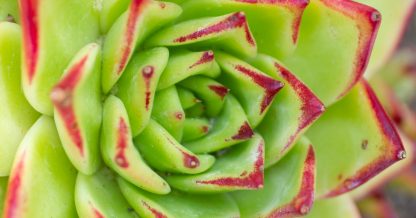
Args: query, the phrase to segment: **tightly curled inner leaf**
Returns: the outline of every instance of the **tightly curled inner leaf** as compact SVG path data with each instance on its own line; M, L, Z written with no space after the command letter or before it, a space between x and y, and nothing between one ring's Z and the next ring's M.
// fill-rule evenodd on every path
M379 22L377 10L348 0L190 0L165 2L152 0L106 0L102 1L86 0L84 4L71 0L61 3L49 0L19 0L22 40L13 40L18 48L22 42L22 88L31 106L41 113L54 117L43 116L30 128L16 155L9 151L7 161L0 160L1 164L14 161L10 175L7 167L3 176L10 176L3 211L4 218L39 217L45 204L44 215L52 214L61 217L73 216L76 212L81 217L280 217L305 215L310 211L314 200L316 179L318 195L337 195L356 187L344 187L345 181L358 180L360 184L395 162L404 151L397 134L368 86L359 83L369 56ZM367 111L371 116L367 119L369 130L358 133L351 130L351 124L342 120L343 109L339 105L360 109L350 115L359 126ZM358 164L327 160L338 151L325 145L329 142L339 145L339 150L351 150ZM362 138L384 152L378 152L372 147L366 152L346 146ZM325 139L319 134L335 128L349 131L357 137L348 137L334 130L334 136ZM19 58L3 63L0 59L2 77L9 63L19 72ZM19 24L0 23L0 31L19 36L19 32L3 26ZM25 115L26 106L15 107L8 98L3 103ZM53 193L40 197L35 193L50 185ZM379 168L366 166L373 160L385 160ZM302 134L315 122L310 132L311 142ZM33 178L37 169L45 178ZM0 37L0 46L10 39ZM353 87L353 91L336 104ZM13 122L3 119L1 125ZM329 61L328 54L337 56ZM333 178L341 173L342 179ZM10 150L17 146L11 143Z

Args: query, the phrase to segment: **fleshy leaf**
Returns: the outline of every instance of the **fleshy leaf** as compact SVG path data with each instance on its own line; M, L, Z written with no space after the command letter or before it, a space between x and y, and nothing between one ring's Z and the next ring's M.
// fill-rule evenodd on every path
M0 11L0 22L2 21L6 21L13 22L18 21L19 17L18 10L19 12L18 5L18 1L16 0L0 0L0 6L1 4Z
M380 22L380 16L379 12L372 8L349 0L312 0L306 9L301 24L298 46L293 55L286 58L282 59L283 63L289 67L324 103L326 106L335 102L349 91L359 80L363 74L368 61Z
M224 217L240 217L239 209L231 197L225 194L202 195L183 193L176 191L172 191L170 194L162 196L149 193L141 190L119 178L118 182L122 192L127 200L129 202L139 215L148 218L180 218L184 217L189 218L201 218Z
M27 131L36 120L39 115L30 105L25 98L20 86L21 82L20 54L21 42L21 32L19 26L16 24L8 22L0 22L0 106L0 176L5 176L9 175L15 154L19 144Z
M114 173L104 167L93 175L88 176L81 173L78 173L75 189L75 202L78 214L82 218L89 218L94 217L98 218L111 217L130 218L137 217L137 214L129 211L130 206L122 194L118 186Z
M153 109L155 93L159 79L168 61L169 55L169 51L165 48L161 47L159 48L154 48L144 52L139 53L133 57L126 69L118 84L118 91L117 95L123 102L127 110L130 120L133 136L137 136L146 126L149 121Z
M339 197L319 200L315 202L314 206L309 214L304 217L309 218L333 218L337 217L348 218L359 218L361 217L357 208L353 200L347 195L344 195Z
M185 1L182 5L184 12L179 19L184 20L198 17L211 16L217 16L236 11L243 11L247 15L247 19L255 39L257 39L258 48L261 53L265 53L279 58L290 55L296 47L298 37L299 25L301 21L303 12L305 8L308 4L308 0L294 0L290 1L270 0L223 0L219 1L205 0L200 0L196 1Z
M189 77L194 75L201 74L211 77L217 77L220 73L220 69L214 58L214 54L213 51L193 52L187 52L183 51L174 54L169 57L169 62L160 79L158 86L158 90L164 89L173 85Z
M136 47L140 46L143 40L153 32L163 26L170 22L174 19L179 16L182 11L180 7L173 3L164 2L149 0L132 0L127 11L120 16L108 32L104 42L103 58L102 81L102 89L104 93L108 93L122 75L134 52Z
M99 134L102 118L102 109L100 87L100 75L101 55L99 45L92 43L85 46L73 59L65 71L62 78L52 90L51 97L54 107L54 118L62 144L69 158L75 167L84 174L92 174L97 170L100 164L99 145Z
M370 179L394 163L404 158L406 154L399 136L394 127L381 106L373 91L366 81L362 80L346 97L328 109L320 119L311 127L307 133L315 148L317 160L317 195L320 197L329 197L338 195L356 188Z
M251 33L244 12L237 12L235 13L229 14L217 17L202 18L183 22L164 29L155 34L146 42L146 46L165 46L174 47L186 45L189 47L202 47L219 48L224 49L237 55L253 57L257 54L257 50L256 43Z
M239 206L242 218L257 217L288 217L304 215L311 209L314 198L315 180L315 157L313 149L306 137L299 140L299 141L290 153L283 158L278 164L274 165L265 171L265 180L263 189L255 191L240 191L231 193Z
M231 93L236 96L246 112L250 125L254 128L262 121L279 90L283 87L283 83L271 77L243 61L224 53L217 53L217 59L220 66L223 70L220 79L225 85L231 89Z
M147 126L142 133L137 136L134 141L135 143L142 153L147 162L153 167L162 171L169 172L174 172L190 174L200 173L205 171L213 165L215 159L212 155L196 155L184 147L159 124L151 119Z
M130 2L129 0L102 0L101 8L100 13L100 24L101 32L103 33L107 33L110 29L111 27L120 15L127 10Z
M76 211L73 197L76 175L76 170L69 161L61 145L56 128L52 119L46 116L42 116L30 129L24 138L19 148L14 161L12 171L9 178L9 183L3 213L3 218L15 218L44 217L46 213L51 217L56 217L69 218L76 217Z
M216 119L211 130L209 131L207 135L199 139L188 142L185 143L185 146L190 150L196 153L207 153L217 151L234 145L247 140L251 138L254 134L253 129L251 128L243 109L237 100L231 95L226 95L225 100L224 107L220 114Z
M146 190L159 194L166 194L170 192L170 186L144 162L138 150L134 147L127 112L121 100L113 96L107 98L104 104L103 121L101 136L101 150L104 161L107 165L125 179L137 186Z
M221 156L209 170L200 174L194 175L172 175L166 177L167 182L174 188L187 192L205 192L209 193L222 192L234 190L248 190L259 189L263 187L264 167L264 141L260 135L254 135L253 138L241 144L236 146L225 154Z
M199 103L202 101L194 95L194 93L187 89L181 88L183 87L178 86L177 88L179 99L180 97L181 104L183 109L187 109L190 108L198 103Z
M188 118L184 120L183 139L184 143L185 142L194 140L206 135L210 130L211 128L211 124L208 119L200 118Z
M265 153L266 161L266 167L273 165L278 161L289 151L296 141L303 133L325 110L323 104L307 86L281 64L281 63L269 56L264 55L260 55L250 62L273 78L283 82L285 86L276 97L264 119L256 130L264 137L266 144L266 149Z
M0 211L3 211L4 203L5 199L8 186L8 177L0 177Z
M85 45L97 39L99 35L99 22L98 13L94 8L94 0L79 1L73 0L62 1L50 0L19 0L20 6L20 18L22 22L23 36L23 58L22 71L23 89L26 97L33 107L41 113L49 115L53 115L53 108L49 97L51 89L58 81L72 57Z

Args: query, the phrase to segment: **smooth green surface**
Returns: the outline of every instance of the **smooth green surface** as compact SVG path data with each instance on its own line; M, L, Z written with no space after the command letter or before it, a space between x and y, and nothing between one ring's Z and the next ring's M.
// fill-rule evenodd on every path
M19 18L18 0L0 0L0 22L6 20L8 20L8 16L11 15L15 21L17 20L18 22Z
M315 201L314 206L311 211L305 218L332 218L336 217L343 218L357 218L361 217L361 216L356 206L354 201L348 195L344 195L339 197L323 200Z
M100 15L100 24L101 32L103 33L107 33L111 27L120 15L125 11L126 11L129 5L130 1L128 0L102 0Z
M3 211L4 203L6 195L8 184L7 186L8 182L8 177L0 177L0 211Z

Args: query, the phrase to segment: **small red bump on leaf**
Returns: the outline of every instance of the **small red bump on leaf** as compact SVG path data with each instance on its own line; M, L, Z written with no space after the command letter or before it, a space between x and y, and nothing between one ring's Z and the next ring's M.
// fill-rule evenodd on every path
M260 142L258 146L257 153L257 157L252 171L248 175L246 171L241 174L240 173L240 177L229 177L214 179L215 180L196 181L196 183L203 184L208 184L220 186L243 187L247 188L254 189L262 188L264 184L264 160L263 155L264 149L264 142Z
M38 0L20 0L20 11L22 24L23 38L23 42L25 62L25 67L26 67L29 84L31 83L35 74L36 69L38 60L39 50L39 34L38 17L39 19L38 12Z
M262 101L261 106L261 113L263 113L270 104L279 90L283 87L283 83L272 78L255 71L240 65L235 65L235 69L244 74L248 76L258 85L265 89L265 94Z
M128 19L126 27L126 32L124 35L123 46L121 49L121 58L118 67L117 71L117 75L120 75L121 73L124 69L133 51L135 46L134 42L135 38L135 33L137 26L138 21L141 14L144 8L149 2L149 0L132 0L130 5Z
M10 177L7 192L3 214L4 218L18 218L19 206L19 202L20 204L23 199L21 197L22 192L21 188L23 176L24 166L24 158L25 154L23 152L23 155L19 157L21 158L18 162L16 166L13 170Z
M180 151L183 157L183 163L185 167L190 168L195 168L199 166L200 164L199 159L193 155L191 155L181 149L182 148L177 147L176 143L173 142L170 138L171 137L166 137L166 138L170 143L173 146Z
M214 60L214 52L212 51L208 51L204 52L201 58L195 63L188 68L190 69L199 65L204 64L210 62Z
M141 201L144 206L153 214L155 218L169 218L166 215L159 211L154 208L153 208L144 201Z
M209 89L211 89L213 91L219 96L223 99L228 93L229 91L229 89L223 86L215 85L209 85Z
M183 114L182 112L176 112L175 114L175 118L179 120L182 120L184 115Z
M244 28L245 33L246 35L246 39L249 44L253 46L255 46L255 42L253 36L252 36L248 26L246 18L243 12L236 12L222 21L218 23L211 26L206 27L190 34L183 36L179 37L172 42L179 43L183 43L190 40L195 40L202 37L221 32L226 30L238 28Z
M306 159L305 158L303 173L300 190L291 202L284 206L276 209L265 217L285 217L300 216L304 215L309 212L312 206L314 199L315 170L315 154L312 145L310 145L308 151Z
M152 66L145 66L142 71L142 75L145 81L146 92L145 93L145 106L146 110L149 110L151 94L150 89L150 83L152 78L154 74L154 67Z
M207 133L209 131L209 127L204 125L203 127L202 125L202 131L203 133Z
M120 117L119 122L118 130L117 147L118 151L115 158L115 161L120 167L125 168L129 167L129 163L126 156L125 150L127 149L128 143L128 127L124 119Z
M232 136L232 139L235 140L243 140L251 138L254 134L254 133L252 129L248 123L249 122L244 122L244 124L240 127L239 131L236 135Z
M65 126L72 141L76 145L82 157L84 153L83 141L76 117L73 104L73 92L82 76L83 70L87 61L88 56L84 56L82 59L70 68L64 78L53 88L50 96L53 103L59 115L63 121Z

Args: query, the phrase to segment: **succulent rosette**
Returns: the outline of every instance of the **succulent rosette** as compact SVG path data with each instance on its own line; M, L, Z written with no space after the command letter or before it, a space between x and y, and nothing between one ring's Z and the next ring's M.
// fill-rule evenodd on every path
M0 193L3 217L179 217L289 217L306 215L316 202L310 217L333 217L333 208L341 208L336 212L353 217L353 202L347 197L331 198L353 190L407 155L400 137L369 84L363 78L381 22L381 12L364 4L348 0L177 0L165 2L150 0L113 0L93 1L19 0L0 3L0 60L0 89L2 106L0 110ZM381 2L385 8L392 3Z

